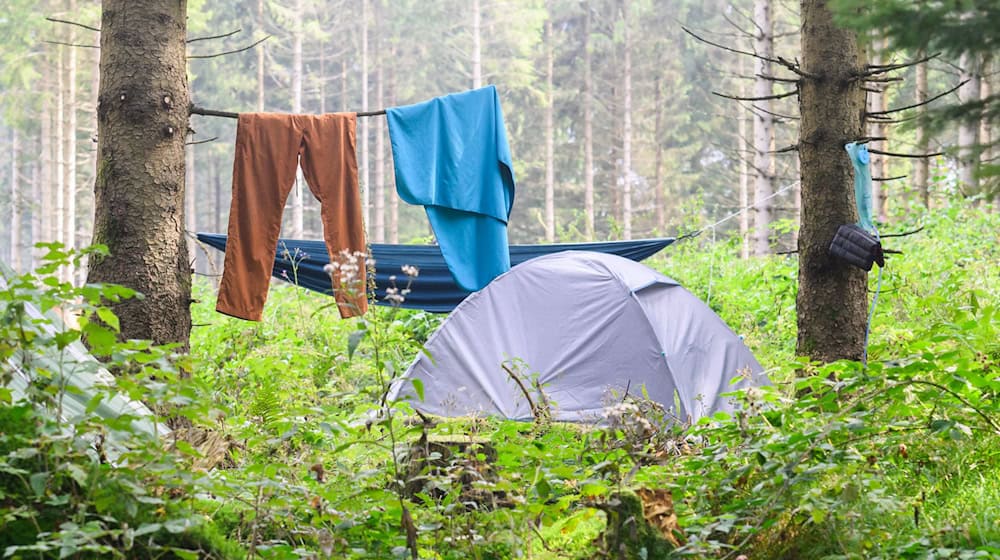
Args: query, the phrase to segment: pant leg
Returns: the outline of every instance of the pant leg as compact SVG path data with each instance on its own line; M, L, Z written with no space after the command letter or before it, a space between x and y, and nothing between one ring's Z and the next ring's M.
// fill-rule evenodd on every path
M293 185L303 134L290 115L262 113L244 113L239 115L233 171L233 184L224 270L219 292L216 311L247 320L259 321L265 303L279 235L284 204Z
M337 269L333 276L334 293L342 318L363 315L367 309L366 289L367 285L366 259L367 249L361 205L356 154L356 113L335 113L308 117L308 124L303 124L304 142L301 165L306 180L321 205L321 218L325 240L331 261Z

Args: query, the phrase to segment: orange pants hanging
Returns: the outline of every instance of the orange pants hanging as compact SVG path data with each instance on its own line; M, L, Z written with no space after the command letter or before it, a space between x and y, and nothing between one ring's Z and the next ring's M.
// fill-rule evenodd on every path
M241 113L238 120L233 173L233 186L223 278L220 286L216 310L227 315L254 321L260 321L276 253L285 202L295 181L297 166L301 165L306 182L321 205L321 218L326 246L334 267L332 285L341 316L346 318L363 314L367 310L365 254L367 250L361 210L356 153L356 113L343 113L316 115L301 115L270 113Z

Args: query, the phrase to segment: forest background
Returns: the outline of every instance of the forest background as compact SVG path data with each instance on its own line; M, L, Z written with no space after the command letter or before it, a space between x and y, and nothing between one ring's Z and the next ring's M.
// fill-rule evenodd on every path
M604 1L480 0L420 2L273 0L237 2L195 0L188 4L189 70L192 99L197 106L224 111L321 112L371 110L407 104L491 83L500 90L519 185L509 228L514 242L633 238L681 234L709 225L747 206L753 209L719 225L719 232L739 231L744 239L743 256L794 249L798 208L796 151L781 149L797 143L797 111L793 85L774 80L780 67L702 43L684 29L728 48L793 59L799 48L798 4L786 1ZM40 253L29 250L37 241L59 241L72 248L91 243L95 178L98 35L99 3L82 0L37 3L7 0L0 16L0 79L0 257L20 269L35 263ZM977 199L989 194L975 174L981 162L992 163L994 151L972 149L978 139L988 146L994 134L988 118L964 127L953 123L927 132L920 126L887 127L873 117L870 135L891 139L872 143L874 150L942 154L927 160L873 156L880 219L897 210L938 203L955 193ZM193 115L187 153L186 230L225 232L228 214L235 120ZM398 203L384 117L359 119L359 158L370 240L425 243L432 237L421 209ZM989 57L942 57L900 71L897 80L876 85L868 94L871 112L915 104L974 77L974 84L946 94L943 103L991 97L997 77ZM302 182L289 198L284 235L319 239L318 205ZM881 39L867 43L869 61L878 64L920 54L893 50ZM195 248L201 273L219 256ZM776 97L745 102L727 99L717 94L754 98ZM914 125L914 111L900 115Z

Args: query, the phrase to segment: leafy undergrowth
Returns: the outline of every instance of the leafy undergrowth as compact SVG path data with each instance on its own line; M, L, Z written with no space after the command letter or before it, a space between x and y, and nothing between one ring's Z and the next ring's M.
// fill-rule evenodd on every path
M156 443L127 420L106 420L94 408L69 422L52 418L53 401L67 389L51 371L42 371L25 400L0 391L0 542L12 557L413 558L662 558L1000 558L1000 350L997 308L1000 216L953 208L920 217L923 232L885 242L904 254L892 257L883 275L867 369L855 363L810 364L794 357L796 264L793 256L739 261L733 242L697 239L676 244L650 263L705 299L745 340L771 374L776 385L745 392L743 412L732 418L720 414L690 427L664 426L665 412L647 402L623 402L603 427L473 418L424 422L404 404L381 403L386 388L405 368L442 317L397 309L375 308L363 319L340 320L326 298L276 282L261 323L240 322L213 312L214 290L206 282L196 285L190 378L182 380L168 350L109 344L105 352L123 375L114 389L159 405L169 417L191 419L200 438ZM57 347L80 335L44 336L18 310L18 301L39 301L44 309L78 292L33 278L0 293L3 321L0 356L4 361L17 349ZM84 328L93 339L116 328L103 311ZM81 306L85 317L96 314L101 299L90 296ZM109 435L119 435L115 454L100 451Z

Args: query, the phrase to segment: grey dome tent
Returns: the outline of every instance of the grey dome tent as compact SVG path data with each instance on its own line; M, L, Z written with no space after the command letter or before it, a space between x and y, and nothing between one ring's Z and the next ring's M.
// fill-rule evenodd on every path
M516 266L462 302L427 341L425 349L390 389L390 400L406 399L419 411L442 416L492 415L525 421L533 416L525 391L535 400L540 386L556 420L582 422L601 421L605 407L621 400L625 393L650 398L681 419L696 419L734 406L723 394L751 384L768 384L759 363L743 343L709 307L675 281L639 263L612 255L591 252L569 251L536 258Z

